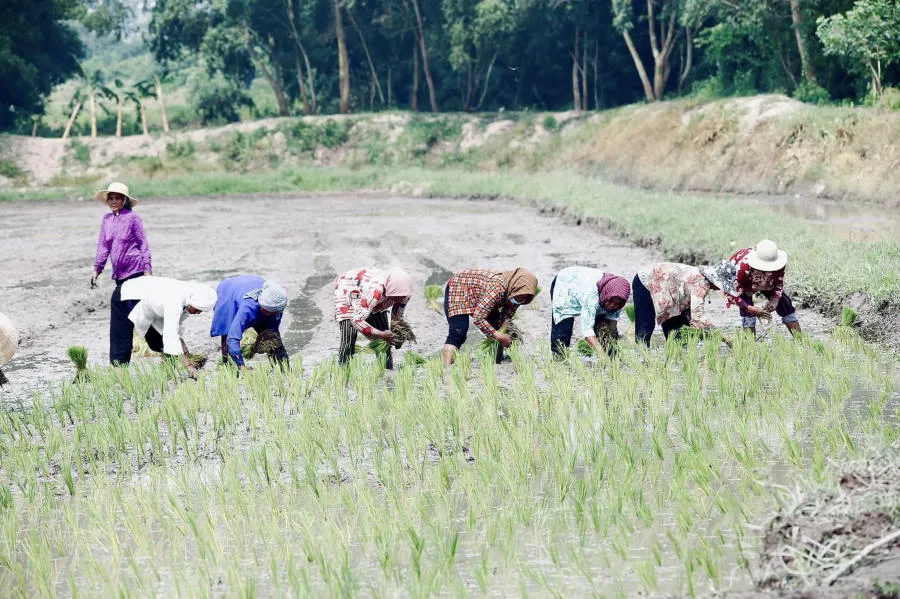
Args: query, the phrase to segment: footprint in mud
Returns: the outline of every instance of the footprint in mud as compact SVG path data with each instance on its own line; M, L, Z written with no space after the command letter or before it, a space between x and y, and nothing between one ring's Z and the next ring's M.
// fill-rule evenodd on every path
M316 293L324 287L331 284L337 276L328 258L324 256L319 256L314 259L314 274L308 277L298 296L290 300L288 307L288 311L291 316L291 324L284 336L285 347L291 353L304 349L312 338L314 329L323 321L323 313L318 307L315 300Z
M452 275L453 273L442 266L427 256L418 256L418 260L425 266L431 270L431 273L425 283L425 286L434 285L445 285Z

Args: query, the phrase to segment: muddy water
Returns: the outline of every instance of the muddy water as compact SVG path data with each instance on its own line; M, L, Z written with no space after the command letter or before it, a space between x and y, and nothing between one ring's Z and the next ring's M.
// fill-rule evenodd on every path
M288 310L291 323L284 335L285 347L290 354L303 350L312 338L313 331L326 317L316 303L314 298L317 292L324 288L330 287L337 275L326 256L317 256L314 261L315 273L308 277L299 295L290 300Z

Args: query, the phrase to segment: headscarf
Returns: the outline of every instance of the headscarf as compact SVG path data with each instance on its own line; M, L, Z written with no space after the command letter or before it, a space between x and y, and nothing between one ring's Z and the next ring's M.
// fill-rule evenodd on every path
M719 289L727 296L737 297L736 286L737 271L735 265L728 261L723 261L719 263L709 266L702 266L698 267L701 273L711 284Z
M217 293L212 287L194 282L189 282L187 285L187 291L185 300L187 305L191 306L200 311L207 311L212 310L216 303L217 297Z
M412 293L413 281L409 274L399 268L393 268L388 271L388 276L385 282L385 294L389 297L410 297Z
M537 279L529 270L520 267L510 271L502 271L502 279L504 287L506 291L506 297L509 298L521 295L528 295L535 296L537 292Z
M253 299L257 300L260 306L264 309L271 312L283 312L288 302L287 292L282 286L277 283L266 280L261 288L252 290L244 295L245 298Z
M599 303L603 303L611 299L619 299L626 303L629 298L631 289L629 282L623 277L615 275L606 272L601 279L596 283L599 296Z

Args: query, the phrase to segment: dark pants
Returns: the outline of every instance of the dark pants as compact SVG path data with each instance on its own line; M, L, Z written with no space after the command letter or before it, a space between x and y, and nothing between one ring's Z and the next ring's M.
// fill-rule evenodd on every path
M130 363L133 346L133 324L128 317L133 308L137 305L138 300L121 300L121 286L125 281L140 277L144 273L139 273L123 279L116 280L116 285L111 297L111 311L109 335L110 341L109 360L112 365ZM149 346L155 351L162 351L162 340L161 335L151 328L146 336ZM155 337L159 337L158 350L154 345L156 341Z
M351 324L349 320L343 320L339 322L341 334L341 340L338 359L339 363L343 364L347 363L355 352L355 348L358 332ZM385 311L371 314L365 321L377 329L384 331L389 329L388 313ZM389 347L385 366L389 369L393 369L393 364L391 352L391 348Z
M564 319L557 323L554 323L551 315L551 336L550 341L552 353L556 355L564 354L566 349L570 346L574 325L574 317ZM555 289L556 276L551 283L550 289L551 307Z
M448 315L449 295L449 288L445 289L444 309L448 324L448 335L445 341L445 344L454 346L458 349L462 346L467 337L469 325L470 314L459 314L452 317ZM490 325L499 329L502 315L500 310L496 310L489 314L487 320ZM502 355L501 351L498 355Z
M776 313L781 317L784 324L788 324L798 320L795 313L795 309L790 298L786 293L782 293L776 306ZM753 327L756 323L756 317L747 311L744 307L740 307L740 314L743 320L743 326L748 327ZM754 305L752 294L745 294L740 297L750 306ZM768 299L770 299L773 293L772 291L762 291L759 293Z
M656 325L656 315L655 310L650 292L636 275L632 282L632 293L635 311L635 333L636 341L649 347L651 337ZM689 309L680 314L664 321L661 325L666 340L672 332L684 327L690 326L691 313Z

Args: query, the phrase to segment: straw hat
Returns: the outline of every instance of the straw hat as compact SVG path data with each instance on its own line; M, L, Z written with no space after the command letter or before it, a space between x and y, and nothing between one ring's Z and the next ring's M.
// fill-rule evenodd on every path
M118 193L124 195L130 202L132 206L136 205L139 201L129 195L129 189L126 184L119 182L111 182L106 190L98 192L96 197L99 202L106 205L107 197L108 193Z
M778 249L776 243L770 240L761 240L756 246L748 255L747 262L751 268L762 271L770 272L780 270L785 267L788 259L787 253Z
M0 367L7 362L13 357L18 347L18 343L19 339L18 334L12 322L0 312Z

